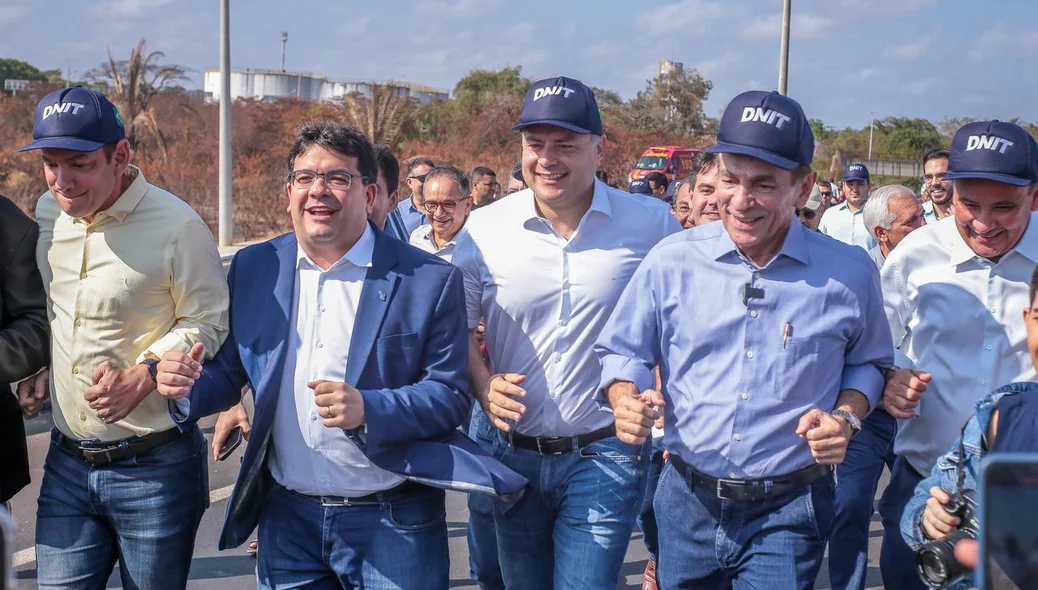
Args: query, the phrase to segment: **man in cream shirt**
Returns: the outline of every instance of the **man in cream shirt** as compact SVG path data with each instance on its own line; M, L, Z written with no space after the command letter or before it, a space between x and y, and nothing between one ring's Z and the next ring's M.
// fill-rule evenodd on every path
M457 241L472 209L471 184L464 172L453 166L434 167L427 175L424 186L425 206L429 223L415 228L410 237L410 244L420 249L433 254L446 261L451 262Z
M33 142L21 151L39 150L49 190L38 202L36 212L40 230L36 257L48 295L52 366L36 379L50 379L56 428L45 464L37 517L36 544L39 588L103 587L118 561L124 588L185 588L197 525L209 503L205 439L197 428L181 433L170 417L165 400L154 390L157 359L168 350L188 350L196 341L215 352L228 333L228 293L222 266L210 231L198 215L179 198L148 183L140 169L130 165L132 154L118 110L101 94L77 86L49 94L37 107Z

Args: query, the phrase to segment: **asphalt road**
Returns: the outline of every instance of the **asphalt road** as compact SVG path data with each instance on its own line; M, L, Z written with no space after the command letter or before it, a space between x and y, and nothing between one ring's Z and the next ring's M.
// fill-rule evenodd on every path
M216 544L241 453L240 449L224 463L210 462L211 507L203 518L197 538L188 588L200 590L242 590L255 588L254 574L255 560L245 554L244 548L221 552L217 551ZM49 444L49 433L52 423L48 413L26 423L29 437L29 451L33 483L12 500L12 510L19 527L14 558L18 588L36 588L36 571L35 554L33 550L36 504L43 463ZM451 588L476 590L477 586L469 580L466 529L468 515L464 495L451 493L447 498L447 514L451 561ZM635 531L617 587L621 589L638 589L647 558L640 532ZM879 549L882 532L877 515L872 521L868 588L882 588L878 566ZM824 565L815 588L830 589L827 568ZM203 430L210 439L215 418L202 421ZM116 571L109 583L108 588L121 588ZM887 484L885 475L880 490Z

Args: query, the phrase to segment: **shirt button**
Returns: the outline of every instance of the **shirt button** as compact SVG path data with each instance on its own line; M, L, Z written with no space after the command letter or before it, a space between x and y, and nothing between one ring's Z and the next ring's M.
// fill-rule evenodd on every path
M562 361L562 357L561 353L557 353L555 356L555 362L558 363Z
M72 368L72 372L74 375L79 373L79 369L78 366L73 366Z
M995 307L991 307L990 310L991 313L996 313L996 309Z
M323 342L318 342L317 345L318 348L323 348Z
M741 441L742 439L742 438L741 434L738 434L738 433L734 435L734 439L737 441Z
M755 310L754 310L750 312L750 317L753 318L757 318L758 316L758 312Z
M988 385L988 381L986 380L982 380L981 383L982 386L986 386Z
M733 472L734 473L729 473L729 478L732 479L737 479L737 474Z
M988 350L992 350L992 345L987 345L986 348Z
M326 310L326 308L323 304L322 306L321 304L320 309L321 312L325 312Z
M567 325L567 321L563 319L561 320L559 320L558 324L560 327L564 327Z
M311 420L313 421L317 421L318 417L316 414L311 414Z
M81 412L79 416L82 422L87 420L87 416L85 413Z
M740 395L742 400L747 400L749 399L749 395L747 393L744 393Z
M753 351L748 351L747 350L746 355L747 358L752 360L754 357L755 356Z
M76 327L80 327L82 322L80 321L82 320L79 319L75 320L74 324ZM990 350L990 347L989 348Z

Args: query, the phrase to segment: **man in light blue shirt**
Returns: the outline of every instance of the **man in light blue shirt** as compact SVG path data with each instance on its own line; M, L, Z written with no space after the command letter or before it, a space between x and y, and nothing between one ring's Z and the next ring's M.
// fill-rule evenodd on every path
M410 198L400 203L396 210L400 212L400 216L404 224L405 236L404 241L408 241L409 236L419 227L429 223L424 208L423 186L428 174L435 166L434 161L422 155L408 160L405 182L411 192Z
M847 444L883 391L883 369L893 364L891 336L883 324L884 314L877 270L866 252L806 230L794 217L794 204L809 195L817 175L809 168L815 146L808 121L798 103L780 94L747 91L732 100L722 117L717 145L709 149L720 154L718 203L722 222L697 227L666 239L650 252L627 286L595 346L603 366L601 384L613 407L619 439L636 444L645 439L662 406L666 425L664 445L671 455L659 482L655 503L657 514L682 514L682 518L659 520L660 587L729 587L736 579L750 587L812 589L821 564L834 509L832 466L842 462ZM653 391L655 366L660 370L662 392Z
M842 189L846 199L843 203L827 209L823 215L818 227L820 232L842 242L862 247L867 251L875 247L877 242L864 225L863 209L870 193L870 173L864 165L855 163L845 167Z

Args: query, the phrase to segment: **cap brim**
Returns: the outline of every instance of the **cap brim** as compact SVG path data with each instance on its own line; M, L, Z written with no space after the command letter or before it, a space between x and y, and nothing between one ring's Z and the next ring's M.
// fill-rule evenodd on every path
M72 151L87 152L92 152L101 149L105 143L70 137L51 137L36 140L18 151L22 152L41 149L63 149Z
M785 170L794 170L800 167L802 164L759 148L754 147L723 143L718 143L707 149L708 153L722 154L727 153L750 156L756 158Z
M547 125L557 127L582 134L593 134L591 130L568 123L568 122L556 120L537 120L533 121L523 122L513 126L512 131L520 131L526 128L538 125Z
M850 181L859 181L870 182L870 178L868 177L860 177L854 176L856 177L846 177L842 180L845 182Z
M945 177L946 180L980 179L993 181L1018 187L1027 186L1036 181L1003 174L984 172L949 172Z

